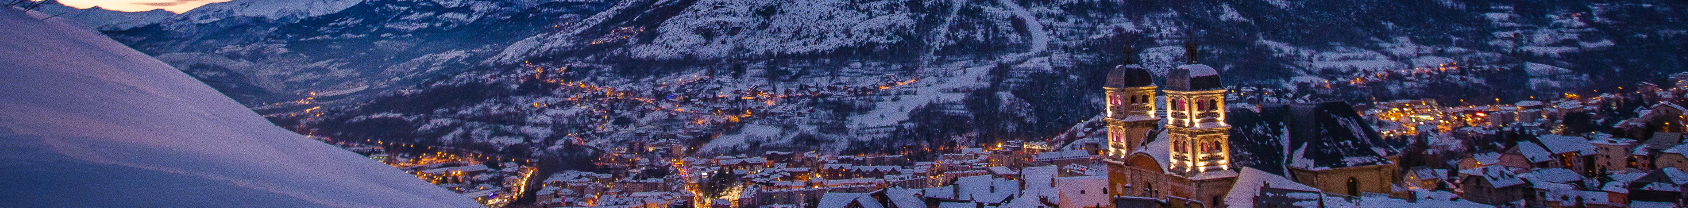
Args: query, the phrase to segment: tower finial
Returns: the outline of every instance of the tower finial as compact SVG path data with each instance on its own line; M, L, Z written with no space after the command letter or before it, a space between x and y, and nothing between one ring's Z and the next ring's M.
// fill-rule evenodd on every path
M1199 50L1198 46L1196 42L1195 33L1191 31L1186 38L1184 48L1185 46L1185 53L1187 60L1187 64L1196 64L1199 58Z
M1130 42L1124 43L1123 52L1123 65L1130 65L1135 64L1135 59L1136 57L1134 49Z

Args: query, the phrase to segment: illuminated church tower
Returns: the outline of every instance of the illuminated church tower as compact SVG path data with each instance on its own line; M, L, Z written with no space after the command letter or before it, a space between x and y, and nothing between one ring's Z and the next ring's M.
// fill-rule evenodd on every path
M1213 68L1195 63L1197 51L1193 40L1186 43L1188 64L1168 70L1163 87L1154 85L1149 72L1129 61L1110 72L1104 89L1107 97L1106 121L1108 128L1108 152L1102 159L1108 166L1109 176L1108 194L1117 197L1125 196L1154 198L1169 204L1200 204L1204 207L1217 207L1235 182L1238 172L1230 170L1229 127L1225 122L1225 95L1227 91L1222 85L1218 73ZM1156 99L1157 89L1165 97ZM1164 105L1165 114L1156 113ZM1127 56L1136 56L1128 51Z
M1105 121L1108 127L1108 145L1106 155L1116 158L1123 158L1131 151L1142 145L1150 137L1149 133L1156 128L1160 118L1155 115L1157 104L1155 100L1157 87L1152 81L1150 72L1137 65L1132 63L1130 56L1135 56L1128 47L1125 53L1127 57L1125 63L1116 67L1109 73L1104 87L1106 98Z
M1218 73L1211 67L1196 63L1196 51L1193 43L1186 44L1188 64L1180 66L1168 72L1164 91L1168 105L1166 126L1171 144L1170 154L1171 164L1170 170L1188 173L1197 173L1209 171L1228 170L1230 159L1228 132L1230 126L1226 124L1225 97L1227 90L1223 87Z

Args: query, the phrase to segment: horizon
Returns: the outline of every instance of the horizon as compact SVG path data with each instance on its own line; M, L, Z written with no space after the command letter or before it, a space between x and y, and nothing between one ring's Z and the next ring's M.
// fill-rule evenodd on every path
M215 3L227 2L232 0L58 0L59 4L79 9L86 9L97 7L108 10L126 12L145 12L155 10L162 10L178 14L180 14L208 4Z

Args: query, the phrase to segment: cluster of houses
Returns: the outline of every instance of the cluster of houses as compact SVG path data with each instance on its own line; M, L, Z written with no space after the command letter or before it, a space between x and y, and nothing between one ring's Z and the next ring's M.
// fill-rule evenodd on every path
M676 159L610 153L596 161L610 173L563 171L545 179L536 204L546 207L1232 207L1677 207L1688 198L1688 147L1683 141L1688 122L1684 88L1644 84L1625 92L1586 97L1568 94L1560 98L1506 104L1442 106L1431 100L1403 100L1357 106L1342 102L1266 104L1224 104L1237 96L1227 95L1211 68L1192 63L1172 70L1165 92L1153 83L1144 70L1124 64L1110 76L1108 110L1101 120L1088 121L1059 138L1075 138L1056 145L1013 141L970 148L922 160L898 155L835 155L812 152L767 151L758 154ZM443 173L470 171L441 165ZM1688 80L1688 74L1678 74L1671 81Z

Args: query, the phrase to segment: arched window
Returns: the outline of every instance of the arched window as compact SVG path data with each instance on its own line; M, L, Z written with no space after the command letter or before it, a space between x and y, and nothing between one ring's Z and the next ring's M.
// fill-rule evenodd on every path
M1152 100L1149 95L1142 95L1139 97L1143 98L1141 100L1145 103L1151 102Z
M1347 181L1346 185L1348 190L1348 195L1353 196L1359 196L1358 183L1355 177L1350 177Z

